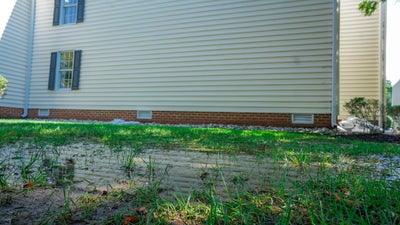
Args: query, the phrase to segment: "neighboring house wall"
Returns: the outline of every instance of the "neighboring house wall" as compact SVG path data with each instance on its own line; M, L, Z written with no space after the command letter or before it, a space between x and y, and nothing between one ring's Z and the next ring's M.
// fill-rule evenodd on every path
M400 79L394 86L393 84L392 91L392 104L393 106L397 106L400 105Z
M354 0L342 0L340 3L340 28L339 43L340 47L339 52L339 103L339 118L343 119L349 116L343 106L346 102L355 97L363 97L373 99L380 99L380 60L379 58L381 54L380 49L380 13L378 9L372 16L364 16L358 9L358 5L360 1Z
M16 109L22 109L24 102L25 79L27 72L28 51L29 45L30 22L31 12L31 0L17 0L6 27L0 40L0 73L7 78L9 82L6 94L0 101L0 107L6 107L0 110L0 117L15 113L21 114L21 111ZM13 109L4 109L6 108L11 108Z

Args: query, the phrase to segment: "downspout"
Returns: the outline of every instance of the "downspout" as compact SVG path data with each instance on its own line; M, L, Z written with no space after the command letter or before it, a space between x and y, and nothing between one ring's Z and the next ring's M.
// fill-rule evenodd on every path
M383 128L385 126L386 108L386 56L385 58L386 52L386 30L387 7L386 3L381 3L380 15L380 19L379 24L380 24L379 47L379 74L378 78L379 84L379 98L380 114L378 124L379 122L379 126Z
M30 95L30 91L31 71L32 65L33 45L34 34L35 16L35 0L31 0L31 16L30 25L29 44L28 56L27 69L25 92L24 103L23 114L20 116L25 119L28 115L29 99Z
M339 26L338 9L339 11L338 4L338 0L333 0L332 19L332 93L331 114L331 127L337 127L337 117L338 85L338 50L339 40L338 38Z

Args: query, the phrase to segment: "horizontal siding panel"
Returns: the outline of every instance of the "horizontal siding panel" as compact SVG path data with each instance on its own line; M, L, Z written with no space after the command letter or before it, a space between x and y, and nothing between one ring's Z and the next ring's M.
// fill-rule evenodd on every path
M52 5L50 1L38 0L36 30L33 65L32 93L30 107L39 108L102 109L126 109L241 112L270 112L329 113L331 102L331 64L332 0L287 1L193 1L164 1L160 2L146 1L87 1L85 8L85 22L80 24L52 27ZM82 50L80 91L47 91L50 52L63 50Z

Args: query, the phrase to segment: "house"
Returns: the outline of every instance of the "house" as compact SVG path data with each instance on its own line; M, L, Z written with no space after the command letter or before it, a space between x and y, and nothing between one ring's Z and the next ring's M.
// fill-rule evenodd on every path
M398 81L397 82L397 83L392 86L392 106L399 106L400 104L400 80Z
M0 41L0 71L9 81L8 93L0 103L0 116L5 117L49 118L107 120L118 119L163 123L212 123L277 126L335 127L342 102L346 86L361 78L355 75L346 81L344 67L339 68L337 54L339 49L338 34L339 27L338 4L336 0L314 0L228 1L135 1L123 0L115 1L53 0L17 0L16 4ZM374 85L370 94L377 97L380 93L378 75L374 69L375 82L358 83L360 89ZM370 63L370 59L366 57L365 62ZM343 54L344 58L352 56Z

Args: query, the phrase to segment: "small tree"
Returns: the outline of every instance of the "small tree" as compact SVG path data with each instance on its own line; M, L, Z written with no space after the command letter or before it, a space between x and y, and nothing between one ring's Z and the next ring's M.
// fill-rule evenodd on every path
M380 109L379 105L378 100L374 99L367 99L363 97L356 97L345 103L344 107L347 112L351 115L353 115L361 119L363 119L369 121L375 124L378 120Z
M6 78L1 75L0 76L0 98L2 98L4 96L7 89L8 82Z

